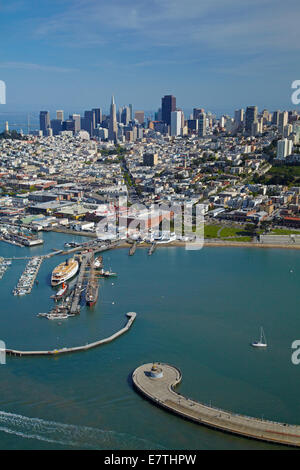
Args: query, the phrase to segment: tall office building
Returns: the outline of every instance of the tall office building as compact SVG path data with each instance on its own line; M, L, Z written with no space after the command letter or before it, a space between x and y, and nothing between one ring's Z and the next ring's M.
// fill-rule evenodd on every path
M109 131L108 136L108 140L116 142L117 140L117 132L118 130L116 116L116 107L114 97L113 95L112 98L110 109Z
M74 114L70 116L70 119L72 119L74 123L74 132L76 133L80 131L81 129L81 116L78 114Z
M206 114L207 113L203 112L198 115L198 134L201 138L202 137L206 135Z
M101 124L102 120L102 112L101 108L95 108L91 110L94 112L95 118L95 128L99 125Z
M269 123L270 121L270 114L268 110L266 109L265 108L262 112L262 116L264 124L265 123Z
M288 124L288 111L284 111L279 114L278 125L278 129L281 134L283 134L285 126Z
M73 120L74 119L69 119L62 122L62 131L66 131L73 132L74 134L75 128L75 124Z
M171 114L171 119L170 132L171 136L178 136L181 134L182 122L182 111L172 111Z
M131 104L129 104L130 114L130 121L134 120L133 119L133 105Z
M134 114L135 119L140 123L138 124L143 124L145 119L144 111L135 111L135 116Z
M165 95L162 99L162 121L166 123L169 127L171 124L171 113L176 110L176 98L172 95Z
M197 119L198 121L200 114L201 114L205 112L204 108L194 108L193 111L193 119Z
M53 131L53 136L59 135L62 130L62 121L59 119L53 119L55 120L51 120L51 127Z
M122 108L121 119L121 123L122 123L126 126L128 125L131 119L130 114L131 114L129 106L125 106Z
M234 119L237 124L241 124L244 120L244 109L240 109L236 110L234 115Z
M280 110L277 110L273 112L272 120L272 124L276 125L277 127L279 123L279 120Z
M64 120L64 111L62 110L57 110L56 113L56 119L62 121Z
M40 129L43 133L44 136L48 136L47 129L50 128L50 115L48 111L41 111L40 114Z
M245 123L245 130L247 134L251 135L252 128L252 124L257 121L257 115L258 113L257 106L248 106L246 110Z
M198 120L196 119L189 119L187 122L188 129L189 133L194 133L194 134L198 133Z

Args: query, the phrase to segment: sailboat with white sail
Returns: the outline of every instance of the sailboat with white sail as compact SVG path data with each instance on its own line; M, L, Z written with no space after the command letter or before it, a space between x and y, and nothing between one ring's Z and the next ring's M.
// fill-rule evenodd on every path
M254 347L263 348L267 347L266 337L262 326L260 329L260 337L259 341L256 341L251 344Z

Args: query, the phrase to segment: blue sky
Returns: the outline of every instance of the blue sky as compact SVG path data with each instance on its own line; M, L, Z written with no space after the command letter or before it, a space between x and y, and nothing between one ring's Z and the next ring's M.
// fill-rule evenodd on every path
M175 94L178 106L188 109L198 106L214 111L232 113L235 108L254 104L271 109L289 109L294 107L291 103L291 82L300 78L299 54L300 50L300 31L299 24L300 4L298 0L180 0L46 0L0 0L0 80L5 80L7 85L7 106L1 105L0 112L7 110L58 109L81 110L99 106L107 111L112 93L116 96L117 105L133 103L135 109L153 110L159 107L163 94Z

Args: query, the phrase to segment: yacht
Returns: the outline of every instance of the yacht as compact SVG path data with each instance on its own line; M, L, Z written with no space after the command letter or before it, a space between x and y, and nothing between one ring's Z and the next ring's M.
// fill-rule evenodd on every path
M259 341L256 341L251 344L253 347L257 347L262 348L267 347L266 337L265 336L263 328L261 326L260 333L260 337Z

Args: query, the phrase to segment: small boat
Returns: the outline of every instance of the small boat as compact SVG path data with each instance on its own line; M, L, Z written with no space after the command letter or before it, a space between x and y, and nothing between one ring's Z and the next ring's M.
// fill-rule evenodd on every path
M260 340L258 341L253 342L251 345L254 347L258 347L260 348L267 347L266 337L265 336L263 328L261 326L260 333Z
M101 256L99 256L95 259L94 264L94 268L97 269L101 269L103 265L103 257Z
M67 314L48 314L46 317L47 319L52 320L59 320L68 319L69 315Z
M102 268L99 273L100 278L101 277L106 277L104 278L111 277L115 277L118 275L115 273L111 272L111 269L110 271L106 271Z
M68 285L69 284L63 283L61 288L60 288L56 294L57 295L52 296L52 299L53 297L55 301L57 301L64 297L66 294L68 290Z

